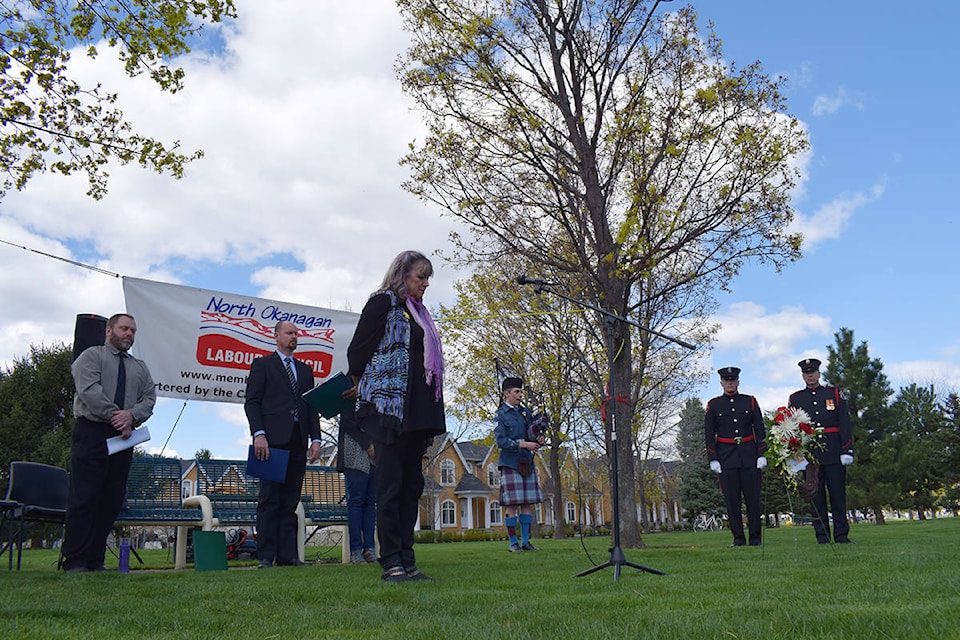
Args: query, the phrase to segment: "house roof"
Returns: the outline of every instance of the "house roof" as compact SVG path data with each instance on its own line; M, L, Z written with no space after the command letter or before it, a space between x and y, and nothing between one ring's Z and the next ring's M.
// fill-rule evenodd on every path
M492 445L484 444L478 441L465 441L454 443L460 450L461 454L464 459L469 461L480 462L484 460Z
M473 493L485 495L490 493L491 488L474 475L470 473L465 473L456 487L454 491L457 494L471 494Z

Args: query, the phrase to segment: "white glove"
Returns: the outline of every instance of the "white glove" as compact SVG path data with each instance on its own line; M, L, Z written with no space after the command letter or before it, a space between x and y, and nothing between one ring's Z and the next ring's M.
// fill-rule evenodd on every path
M710 462L710 466L711 470L718 474L721 473L721 466L719 461L717 460L711 460Z
M759 469L764 469L767 465L767 461L765 457L761 456L762 457L758 457L756 465L758 470Z
M853 456L848 454L840 454L840 460L842 465L846 466L852 464L854 460Z

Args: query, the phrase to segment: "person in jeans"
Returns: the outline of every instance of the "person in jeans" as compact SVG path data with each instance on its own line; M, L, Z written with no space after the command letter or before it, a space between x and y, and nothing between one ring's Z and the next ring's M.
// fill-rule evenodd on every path
M337 458L337 469L344 474L347 492L347 506L350 554L351 563L376 563L375 543L374 539L376 520L376 469L372 439L358 429L354 416L354 406L341 414Z

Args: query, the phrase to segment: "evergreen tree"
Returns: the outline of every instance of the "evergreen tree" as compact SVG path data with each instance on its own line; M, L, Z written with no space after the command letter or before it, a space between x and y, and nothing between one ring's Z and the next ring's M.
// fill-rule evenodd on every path
M725 504L716 474L710 470L705 448L704 431L704 404L699 398L690 398L681 411L678 427L677 446L680 458L678 467L681 484L680 494L685 516L692 521L700 513L720 514L725 513Z
M916 510L921 520L926 519L926 513L932 510L942 489L946 473L947 455L945 449L945 417L933 387L922 387L913 384L901 389L891 407L891 420L896 432L892 437L895 442L898 456L897 477L900 482L900 494L893 507Z
M950 393L942 404L941 408L944 420L943 431L944 470L944 492L938 501L938 506L949 510L956 516L960 515L960 396L956 393Z
M888 402L892 392L879 359L870 358L867 342L854 346L853 330L842 328L835 334L835 346L828 347L829 361L825 374L827 381L840 389L847 399L854 439L855 461L847 470L848 508L873 508L877 524L884 524L882 506L891 504L897 497L900 488L889 472L896 464L897 452L892 440L887 437L890 433Z

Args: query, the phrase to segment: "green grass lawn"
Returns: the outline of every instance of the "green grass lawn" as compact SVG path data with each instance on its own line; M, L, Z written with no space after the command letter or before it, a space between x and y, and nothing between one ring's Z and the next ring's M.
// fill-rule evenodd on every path
M617 582L611 567L577 579L573 575L609 559L609 538L534 541L541 551L510 555L505 541L417 545L418 565L440 582L383 584L378 565L343 565L324 562L308 567L261 570L236 567L226 571L133 570L128 576L115 572L64 575L55 571L56 551L25 551L22 572L0 570L0 639L27 638L285 638L444 638L467 639L508 638L669 639L960 638L960 519L946 518L933 521L854 525L850 534L856 545L817 545L811 526L768 529L764 547L728 548L732 538L726 531L664 533L645 536L646 550L624 549L628 561L668 573L662 576L624 567ZM173 566L166 550L141 552L150 567ZM314 550L324 557L339 557L339 550Z

